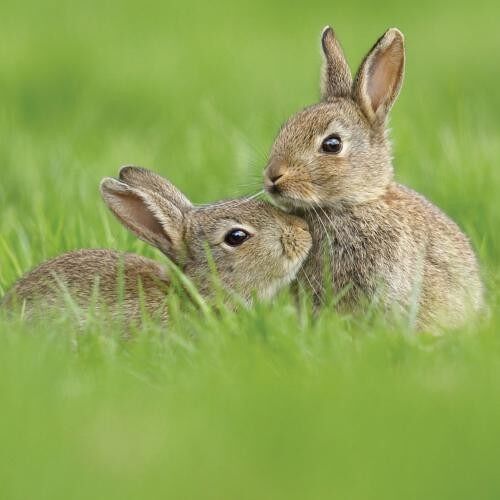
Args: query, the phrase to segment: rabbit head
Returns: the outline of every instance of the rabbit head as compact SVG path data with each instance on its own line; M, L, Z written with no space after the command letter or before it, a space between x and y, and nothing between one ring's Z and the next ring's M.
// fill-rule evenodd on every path
M208 295L213 285L212 264L215 268L222 286L249 301L254 294L262 298L271 297L276 290L291 282L311 247L311 237L306 223L301 218L285 213L268 203L251 199L242 199L226 201L203 206L195 206L170 182L148 170L136 167L122 167L118 179L106 178L101 182L101 193L106 204L119 220L138 237L159 249L183 270L185 274L193 280L203 294Z
M386 127L388 113L400 90L404 71L404 39L402 33L394 28L387 31L376 43L364 59L353 82L350 70L340 45L332 29L328 26L322 33L322 46L324 57L324 68L320 103L308 107L293 116L283 125L273 146L265 173L265 188L278 201L290 206L332 206L343 203L361 203L379 197L392 179L391 150Z

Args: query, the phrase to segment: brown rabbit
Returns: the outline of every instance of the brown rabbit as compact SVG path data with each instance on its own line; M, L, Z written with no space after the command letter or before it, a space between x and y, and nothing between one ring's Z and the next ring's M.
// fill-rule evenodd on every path
M223 287L250 303L254 294L261 298L268 298L293 279L311 247L311 236L304 220L284 212L263 201L243 199L215 203L205 206L195 206L167 180L145 169L134 167L125 167L120 170L119 179L105 178L101 184L101 193L107 205L120 221L141 239L158 248L184 271L204 296L210 296L214 291L214 277L210 267L211 258ZM139 320L144 309L151 314L166 318L165 300L170 281L168 272L157 262L132 254L123 254L109 250L87 249L67 253L44 263L24 276L16 283L6 299L5 304L22 303L28 315L38 307L67 308L67 303L61 291L68 292L72 300L83 309L88 308L98 290L97 306L104 306L113 314L123 314L128 322Z
M281 129L272 148L265 174L265 188L276 200L307 220L313 237L313 247L299 275L299 283L312 288L318 304L324 296L325 270L333 279L333 290L339 293L339 310L352 311L367 303L375 301L390 309L409 312L419 329L437 325L456 326L462 324L472 312L480 310L483 304L483 290L475 256L468 240L456 224L422 196L394 181L391 151L387 128L387 116L399 92L403 79L405 55L403 34L395 28L388 30L376 43L362 62L354 81L340 45L331 28L327 26L322 35L322 47L325 60L321 102L306 108L290 118Z

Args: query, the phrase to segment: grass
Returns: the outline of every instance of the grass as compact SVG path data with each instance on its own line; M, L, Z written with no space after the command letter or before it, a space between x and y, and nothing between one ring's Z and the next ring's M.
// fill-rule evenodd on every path
M134 342L121 342L119 326L92 319L81 333L70 314L33 325L0 317L0 499L248 498L435 499L499 499L500 397L499 285L500 281L500 191L499 66L500 35L496 26L500 11L497 2L402 2L333 4L329 2L294 3L279 1L181 3L155 2L16 2L5 0L1 4L0 90L0 296L25 271L50 256L78 247L107 247L137 252L158 259L162 257L126 233L105 210L96 190L101 177L116 174L119 164L138 163L163 173L198 203L259 190L267 149L284 118L318 98L319 32L327 22L336 26L353 66L387 26L396 25L406 34L408 49L407 79L392 119L397 177L435 201L468 232L480 257L492 314L474 325L440 338L417 337L388 328L376 318L345 318L325 309L316 319L294 308L286 291L272 303L236 314L204 315L172 302L173 320L167 333L152 323L136 333Z

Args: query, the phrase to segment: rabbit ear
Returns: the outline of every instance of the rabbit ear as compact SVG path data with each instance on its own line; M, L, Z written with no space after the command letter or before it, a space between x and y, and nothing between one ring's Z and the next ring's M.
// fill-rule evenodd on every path
M156 247L173 260L177 261L183 246L184 218L183 208L175 205L175 201L166 199L156 193L129 186L125 183L112 178L104 178L101 183L100 188L103 199L108 207L120 221L126 227L144 241Z
M340 45L331 27L328 26L323 30L321 40L324 57L324 61L321 90L321 94L322 100L326 101L335 97L347 97L351 95L352 81L351 72Z
M356 76L353 91L353 95L368 119L373 123L384 123L388 113L399 93L403 80L405 55L403 34L397 28L391 28L380 38L364 59Z
M191 203L183 193L167 180L159 175L151 171L141 167L133 166L122 166L119 172L119 179L131 187L143 190L150 193L154 193L169 201L182 210L187 210L193 207Z

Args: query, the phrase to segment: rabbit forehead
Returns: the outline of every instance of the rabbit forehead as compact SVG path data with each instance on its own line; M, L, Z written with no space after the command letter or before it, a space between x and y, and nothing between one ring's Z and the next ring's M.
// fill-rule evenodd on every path
M255 230L269 226L269 224L282 224L285 219L285 215L278 209L267 202L262 201L238 199L219 202L211 205L196 208L192 213L190 217L192 225L207 229L230 225L239 225L253 228Z
M292 116L282 127L273 147L273 154L281 156L285 158L289 155L308 151L312 144L315 144L318 136L323 136L337 127L341 130L347 130L353 133L364 133L369 130L369 126L359 108L352 99L344 98L335 98L335 99L310 106Z

